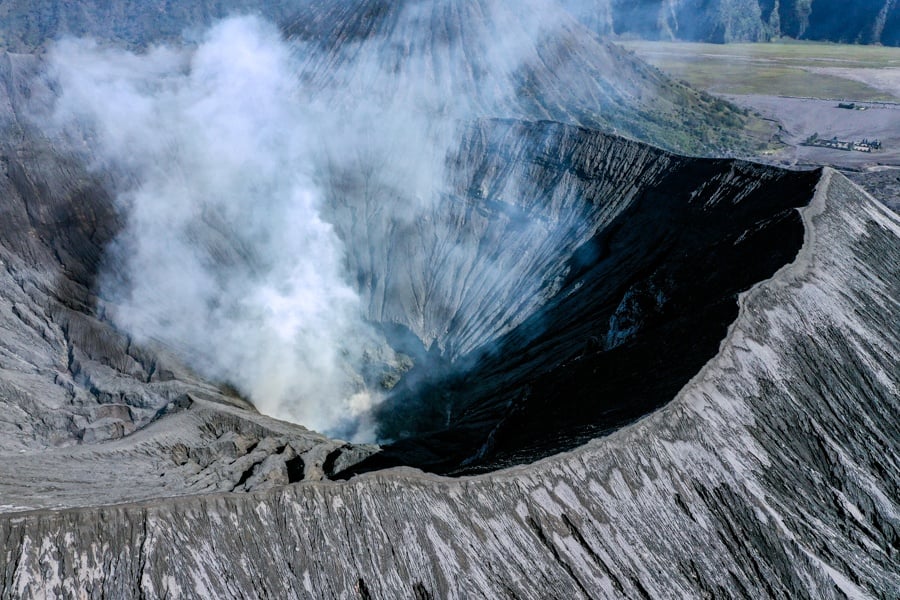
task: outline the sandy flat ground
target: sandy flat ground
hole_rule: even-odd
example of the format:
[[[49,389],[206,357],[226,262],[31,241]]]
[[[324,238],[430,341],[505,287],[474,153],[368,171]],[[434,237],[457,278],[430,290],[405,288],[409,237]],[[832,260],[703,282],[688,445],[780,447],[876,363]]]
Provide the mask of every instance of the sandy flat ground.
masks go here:
[[[783,128],[781,139],[788,147],[773,156],[758,157],[763,162],[784,165],[828,165],[838,168],[893,210],[900,212],[900,104],[863,103],[868,109],[864,111],[840,109],[835,101],[759,95],[737,96],[731,95],[726,98],[737,104],[758,112],[765,117],[779,121]],[[813,133],[817,133],[822,137],[836,136],[840,139],[854,140],[878,138],[887,148],[881,152],[869,154],[798,145]]]
[[[896,67],[882,68],[855,68],[833,67],[811,67],[805,69],[809,72],[844,78],[862,83],[896,97],[900,100],[900,68]]]
[[[766,118],[774,119],[782,124],[781,141],[790,146],[774,157],[780,162],[791,164],[814,163],[839,167],[862,168],[877,165],[900,165],[900,104],[876,103],[857,103],[867,107],[867,110],[850,110],[838,108],[838,101],[759,95],[727,95],[723,96],[738,105],[758,112]],[[837,137],[844,140],[880,139],[884,146],[884,151],[870,154],[804,146],[799,145],[815,132],[822,138]]]
[[[804,43],[779,43],[718,45],[675,42],[627,42],[622,44],[675,77],[686,79],[693,85],[755,112],[781,126],[778,140],[786,147],[776,152],[750,158],[766,163],[787,166],[829,165],[840,169],[893,209],[900,212],[900,62],[900,49],[874,46]],[[871,154],[800,145],[815,132],[822,138],[836,137],[848,141],[879,139],[884,145],[884,151]],[[867,107],[864,111],[839,109],[837,97]]]

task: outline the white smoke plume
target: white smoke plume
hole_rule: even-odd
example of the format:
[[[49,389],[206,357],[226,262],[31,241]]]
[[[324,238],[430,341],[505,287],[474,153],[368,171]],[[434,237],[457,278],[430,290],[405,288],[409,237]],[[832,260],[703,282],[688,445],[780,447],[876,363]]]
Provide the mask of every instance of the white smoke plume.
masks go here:
[[[113,251],[127,276],[124,288],[113,276],[104,280],[104,294],[119,302],[113,314],[117,324],[140,339],[154,338],[173,347],[203,373],[233,383],[264,412],[332,432],[340,429],[366,408],[364,388],[353,368],[369,334],[360,317],[359,298],[344,279],[344,249],[333,228],[320,217],[322,194],[311,182],[312,149],[308,138],[309,116],[300,102],[292,56],[275,29],[253,18],[234,18],[214,26],[195,50],[157,48],[138,55],[81,40],[63,41],[54,47],[50,60],[62,91],[54,116],[60,124],[77,124],[91,130],[99,167],[117,169],[134,183],[118,193],[127,221]]]
[[[560,27],[568,33],[574,22],[557,12],[543,12],[544,1],[468,6],[439,0],[405,5],[389,39],[348,40],[335,49],[310,40],[286,42],[275,27],[251,16],[226,19],[184,47],[156,47],[137,53],[101,46],[89,40],[65,40],[52,46],[47,62],[60,93],[53,112],[52,133],[82,140],[95,169],[116,174],[117,196],[126,226],[110,250],[110,266],[100,282],[115,322],[139,341],[151,339],[171,347],[203,375],[233,384],[264,413],[357,441],[375,435],[366,415],[380,399],[379,372],[396,357],[366,320],[402,323],[428,346],[447,332],[449,321],[464,322],[488,300],[503,304],[489,329],[494,336],[528,316],[514,307],[539,303],[544,274],[523,282],[521,238],[501,247],[499,255],[482,255],[478,236],[446,218],[446,193],[460,181],[445,181],[448,155],[457,151],[461,124],[482,117],[526,117],[515,76],[523,64],[541,64],[542,41]],[[422,48],[401,44],[428,41],[434,7],[451,16],[462,10],[469,28]],[[400,265],[426,273],[422,277],[394,275],[390,290],[367,259],[406,251]],[[498,294],[481,294],[477,302],[447,284],[447,273],[503,289]],[[569,89],[583,78],[579,69],[568,70],[557,54],[554,76],[567,79],[554,89]],[[568,234],[539,225],[531,234],[545,240]],[[517,202],[514,181],[497,206]],[[543,222],[566,222],[557,215]]]

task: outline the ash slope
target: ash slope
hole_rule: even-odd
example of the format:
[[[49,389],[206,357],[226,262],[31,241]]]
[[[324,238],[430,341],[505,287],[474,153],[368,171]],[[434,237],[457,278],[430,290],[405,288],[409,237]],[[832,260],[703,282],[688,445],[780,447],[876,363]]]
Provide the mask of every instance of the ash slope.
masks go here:
[[[900,220],[837,173],[826,170],[811,206],[801,209],[806,230],[804,246],[794,262],[741,297],[740,313],[718,353],[669,405],[633,425],[578,450],[528,466],[478,477],[448,480],[405,470],[377,472],[346,483],[309,483],[251,495],[220,495],[119,506],[0,516],[2,597],[42,597],[67,594],[94,597],[289,597],[309,594],[347,598],[440,597],[784,597],[801,598],[890,597],[900,586],[897,567],[900,554],[900,446],[900,369],[897,362],[900,334],[895,327],[900,295]]]

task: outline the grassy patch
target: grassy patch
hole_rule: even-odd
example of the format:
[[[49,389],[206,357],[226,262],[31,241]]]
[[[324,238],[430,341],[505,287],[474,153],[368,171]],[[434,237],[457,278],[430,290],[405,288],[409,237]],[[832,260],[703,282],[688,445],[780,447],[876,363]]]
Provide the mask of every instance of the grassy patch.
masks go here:
[[[809,69],[822,68],[840,68],[845,69],[900,68],[900,48],[799,42],[713,44],[666,42],[628,41],[621,44],[671,76],[685,81],[695,87],[719,94],[757,94],[828,98],[845,98],[863,101],[898,101],[896,97],[860,82],[829,74],[814,73]]]

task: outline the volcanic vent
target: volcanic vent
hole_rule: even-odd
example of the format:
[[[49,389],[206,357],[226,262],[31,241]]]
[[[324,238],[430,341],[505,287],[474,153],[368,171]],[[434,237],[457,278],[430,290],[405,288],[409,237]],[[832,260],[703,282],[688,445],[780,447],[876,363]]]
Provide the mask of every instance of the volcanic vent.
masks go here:
[[[483,121],[468,128],[450,165],[452,187],[428,212],[411,221],[377,210],[385,193],[344,186],[333,192],[333,221],[345,242],[369,320],[380,325],[396,350],[412,358],[412,369],[384,383],[391,393],[375,411],[379,436],[389,440],[383,451],[347,473],[403,463],[442,473],[474,472],[524,462],[573,447],[612,430],[667,402],[712,357],[737,311],[737,295],[793,259],[802,242],[803,230],[795,207],[807,204],[819,176],[817,172],[786,172],[738,161],[681,158],[647,146],[576,127],[547,122]]]

